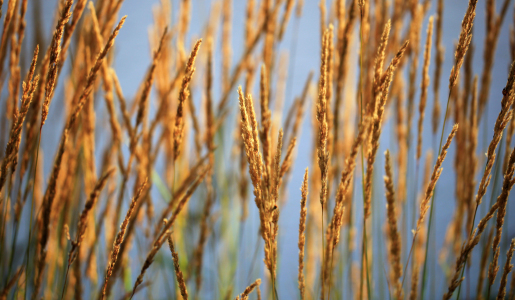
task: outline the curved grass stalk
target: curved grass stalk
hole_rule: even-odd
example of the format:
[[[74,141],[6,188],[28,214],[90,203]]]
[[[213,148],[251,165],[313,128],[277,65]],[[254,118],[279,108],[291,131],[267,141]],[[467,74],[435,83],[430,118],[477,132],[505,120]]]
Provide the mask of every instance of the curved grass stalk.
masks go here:
[[[422,275],[422,284],[420,296],[422,300],[424,299],[425,285],[426,281],[427,267],[427,261],[428,253],[429,239],[431,231],[431,226],[433,217],[433,213],[435,193],[433,191],[433,195],[431,200],[430,209],[429,219],[428,223],[425,246],[426,244],[425,250],[424,265]],[[437,158],[441,152],[444,133],[445,126],[446,124],[449,107],[450,97],[451,97],[452,87],[449,91],[448,98],[445,111],[443,124],[442,125],[441,134],[438,153]],[[407,263],[408,265],[410,256],[409,254]],[[414,244],[412,243],[412,249]],[[410,250],[411,255],[412,250]]]

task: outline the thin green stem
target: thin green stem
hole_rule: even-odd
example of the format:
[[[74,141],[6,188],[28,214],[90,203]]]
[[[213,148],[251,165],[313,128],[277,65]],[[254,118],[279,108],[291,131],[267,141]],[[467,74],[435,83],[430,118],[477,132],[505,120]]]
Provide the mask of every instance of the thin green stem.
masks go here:
[[[10,201],[10,196],[12,192],[12,178],[15,174],[13,173],[7,176],[9,176],[8,190],[7,194],[5,198],[5,206],[3,220],[2,228],[0,232],[1,232],[1,248],[0,257],[4,257],[3,252],[4,254],[4,236],[6,228],[6,216],[8,207],[7,205],[7,201]],[[13,235],[13,239],[9,261],[7,277],[6,276],[5,285],[6,285],[10,277],[11,269],[12,271],[13,256],[15,248],[15,243],[17,235],[17,230],[15,229],[16,225],[15,226],[16,220],[13,220],[13,232],[16,231]]]
[[[418,184],[419,174],[419,168],[420,160],[421,159],[417,158],[416,165],[415,173],[414,192],[413,191],[412,214],[411,227],[414,228],[415,226],[416,213],[417,201]]]
[[[69,273],[70,265],[71,264],[67,264],[67,268],[66,272],[63,286],[62,291],[61,297],[60,299],[62,300],[64,297],[64,295],[67,283],[67,278]]]
[[[363,288],[364,284],[363,279],[364,259],[365,253],[365,237],[364,239],[365,234],[365,232],[364,234],[365,229],[363,229],[362,244],[362,249],[361,264],[360,283],[360,300],[363,300]]]
[[[422,300],[424,299],[425,286],[426,280],[427,265],[428,251],[429,239],[431,231],[431,227],[433,216],[434,201],[435,197],[435,192],[433,191],[430,207],[430,212],[427,230],[425,249],[424,265],[422,274],[422,284],[420,296]],[[449,107],[450,99],[451,97],[452,87],[449,91],[444,118],[442,126],[438,154],[436,158],[437,159],[441,152],[444,133]],[[436,185],[435,188],[436,190]]]
[[[19,222],[15,222],[17,221],[15,219],[13,223],[13,228],[14,234],[12,240],[12,244],[9,262],[8,276],[6,277],[6,281],[4,284],[4,286],[6,286],[10,276],[12,269],[14,258],[15,246],[19,230]]]
[[[475,208],[473,220],[469,231],[469,237],[472,235],[475,221],[476,218],[479,205],[478,201]],[[498,167],[500,164],[499,160],[495,162],[496,166],[496,170],[494,172],[494,185],[492,189],[491,204],[493,203],[493,192],[495,187],[497,176],[498,171]],[[457,298],[455,299],[459,300],[460,296],[461,288],[461,281],[459,284]],[[497,149],[497,156],[500,156],[501,152],[502,144],[501,142],[501,146]],[[461,272],[461,276],[462,278],[466,267],[466,262],[465,265],[462,269]],[[488,295],[489,297],[490,289],[490,285],[489,283],[488,290]]]
[[[490,208],[493,204],[494,198],[494,194],[497,186],[498,178],[500,163],[499,164],[496,160],[495,165],[494,178],[492,186],[490,199],[489,206]],[[482,243],[481,245],[483,249],[483,251],[489,251],[489,246],[491,246],[487,244],[488,240],[488,237],[483,237],[482,239]],[[493,234],[494,227],[490,224],[486,226],[490,227],[490,235]],[[497,157],[498,157],[502,151],[500,148]],[[503,144],[503,141],[501,141],[501,148]],[[504,140],[504,136],[503,134],[502,140]],[[507,218],[506,217],[505,222],[509,219]],[[506,143],[506,148],[508,148],[508,146]],[[482,282],[481,282],[477,284],[482,284]],[[489,298],[484,298],[487,299]]]
[[[352,296],[353,294],[352,273],[352,269],[351,265],[352,259],[352,251],[349,250],[351,249],[347,249],[347,263],[348,269],[349,289],[349,295]],[[347,231],[347,245],[351,245],[352,240],[352,236],[351,233],[353,229],[353,220],[352,215],[353,217],[352,208],[354,207],[351,207],[351,211],[349,215],[349,228]],[[352,204],[352,199],[351,202]]]
[[[326,299],[330,300],[331,288],[332,284],[331,283],[331,279],[333,271],[333,259],[334,247],[332,247],[332,249],[330,253],[330,261],[329,268],[330,266],[329,273],[329,278],[328,283],[329,281],[328,292],[328,298]]]
[[[36,152],[36,159],[34,163],[34,174],[32,199],[30,216],[29,233],[27,250],[26,255],[26,266],[25,275],[26,279],[25,282],[25,286],[24,299],[27,299],[27,295],[29,272],[30,251],[32,232],[32,227],[34,207],[35,198],[34,198],[36,182],[37,172],[37,166],[39,155],[39,150],[40,146],[41,136],[42,127],[40,127]]]
[[[416,212],[416,197],[418,186],[419,161],[417,158],[416,167],[415,182],[415,186],[413,198],[412,220],[412,228],[413,228],[415,224]],[[412,243],[405,266],[403,274],[403,279],[401,284],[401,288],[402,288],[404,283],[407,276],[407,271],[415,242],[417,236],[417,232],[416,232],[413,238]]]
[[[324,278],[325,280],[324,275],[325,271],[324,270],[325,261],[324,257],[325,257],[324,251],[325,253],[324,242],[324,207],[322,202],[321,209],[321,214],[322,218],[321,223],[321,230],[322,248],[322,270],[321,274],[322,284],[323,287],[325,283]],[[322,292],[322,300],[324,299],[324,295]],[[324,290],[322,287],[322,291]]]

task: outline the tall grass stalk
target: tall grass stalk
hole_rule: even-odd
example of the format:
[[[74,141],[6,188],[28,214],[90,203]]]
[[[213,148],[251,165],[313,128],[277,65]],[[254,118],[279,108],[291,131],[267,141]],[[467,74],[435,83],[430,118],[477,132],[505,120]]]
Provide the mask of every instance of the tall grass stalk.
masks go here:
[[[39,157],[39,152],[41,139],[41,135],[42,127],[40,127],[38,137],[38,141],[36,151],[36,159],[34,163],[34,167],[33,186],[31,204],[29,228],[28,242],[26,255],[25,280],[24,295],[24,299],[27,299],[27,294],[29,278],[29,272],[30,250],[31,246],[32,228],[32,224],[34,208],[35,196],[36,179],[37,173],[37,165]]]
[[[427,263],[428,254],[429,240],[430,235],[433,216],[435,194],[433,191],[433,195],[431,200],[429,217],[425,244],[424,265],[422,273],[422,283],[420,296],[422,300],[424,300],[426,279]],[[444,118],[441,131],[438,154],[436,157],[437,160],[441,152],[444,133],[448,113],[451,94],[451,89],[449,92]],[[409,255],[408,257],[408,263],[409,261]],[[410,249],[410,254],[412,251]],[[413,247],[413,242],[412,247]]]
[[[363,299],[363,275],[366,274],[367,296],[370,300],[371,296],[372,298],[368,261],[367,238],[365,204],[366,195],[365,188],[365,175],[366,171],[364,165],[364,157],[363,144],[362,142],[361,149],[362,184],[363,207],[363,218],[362,241],[361,271],[360,280],[360,299]],[[360,110],[360,126],[363,126],[363,112],[364,108],[363,97],[363,57],[364,53],[363,42],[363,21],[365,0],[359,0],[358,5],[360,8],[360,49],[359,54],[360,58],[359,84],[358,91],[359,102],[358,106]],[[367,176],[372,176],[372,174],[367,174]]]

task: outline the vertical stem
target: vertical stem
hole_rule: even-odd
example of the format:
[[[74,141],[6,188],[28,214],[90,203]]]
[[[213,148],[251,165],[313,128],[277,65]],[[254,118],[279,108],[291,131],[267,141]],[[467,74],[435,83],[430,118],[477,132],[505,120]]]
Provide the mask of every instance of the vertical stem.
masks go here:
[[[34,170],[33,191],[32,196],[30,218],[29,231],[28,244],[27,249],[26,256],[25,285],[24,299],[27,299],[27,290],[29,278],[29,269],[30,251],[32,232],[32,221],[33,217],[34,207],[35,197],[34,199],[36,181],[37,173],[37,165],[39,156],[39,152],[41,137],[41,133],[42,127],[40,127],[36,152],[36,159],[34,165]]]
[[[323,220],[324,214],[324,207],[322,203],[321,208],[321,214],[322,218],[321,225],[321,230],[322,248],[322,273],[321,271],[322,286],[325,284],[325,280],[324,276],[325,270],[324,272],[325,259],[324,261],[325,253],[324,255],[325,250],[324,245],[324,218]],[[323,291],[321,297],[322,300],[324,299],[324,295]],[[323,290],[324,290],[322,287],[322,292]]]
[[[420,296],[422,300],[424,299],[425,285],[426,279],[427,265],[428,251],[429,239],[431,231],[431,226],[433,217],[433,213],[435,193],[433,191],[433,195],[431,201],[430,208],[430,212],[427,231],[426,240],[425,254],[423,271],[422,280],[422,284]],[[436,159],[437,159],[441,152],[443,138],[445,126],[446,124],[450,100],[452,89],[449,90],[444,119],[442,126],[438,155],[437,154]]]

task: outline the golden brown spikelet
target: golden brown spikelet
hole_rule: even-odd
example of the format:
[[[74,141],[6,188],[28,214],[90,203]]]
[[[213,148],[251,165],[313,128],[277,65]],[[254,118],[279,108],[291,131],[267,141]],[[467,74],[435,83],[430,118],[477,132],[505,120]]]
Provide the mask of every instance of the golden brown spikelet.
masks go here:
[[[73,0],[67,0],[63,9],[55,30],[49,51],[49,68],[46,81],[45,94],[45,99],[42,107],[41,124],[41,128],[47,119],[50,102],[53,95],[54,86],[57,79],[57,70],[59,62],[61,50],[61,46],[60,45],[65,26],[71,16],[71,7],[73,3]]]
[[[254,151],[254,140],[251,127],[249,123],[249,118],[245,102],[245,98],[242,91],[240,86],[238,90],[239,96],[239,102],[241,117],[242,138],[244,143],[245,149],[246,154],[249,165],[249,173],[254,187],[254,191],[255,201],[258,208],[260,212],[260,220],[263,225],[264,215],[262,209],[261,189],[261,185],[262,163],[260,153]],[[262,224],[262,230],[264,229]]]
[[[277,145],[274,157],[273,163],[272,184],[273,184],[272,191],[272,200],[274,204],[276,204],[278,200],[279,187],[281,182],[281,161],[280,163],[281,158],[283,138],[283,133],[282,129],[280,129],[278,137]]]
[[[256,279],[252,284],[247,287],[241,295],[237,296],[236,300],[237,299],[244,300],[247,300],[249,296],[250,293],[257,287],[261,284],[261,279]]]
[[[39,51],[39,46],[36,47],[30,68],[25,81],[23,84],[23,92],[20,109],[18,112],[18,117],[15,119],[10,131],[9,140],[7,144],[5,153],[0,172],[0,191],[1,191],[6,181],[8,169],[8,165],[10,164],[14,167],[11,168],[13,174],[17,164],[18,156],[17,157],[20,144],[23,124],[26,116],[29,110],[34,92],[37,87],[39,79],[38,75],[33,79],[37,59]]]
[[[515,62],[512,63],[505,90],[508,90],[503,96],[501,103],[501,108],[494,127],[494,134],[488,148],[486,155],[487,159],[483,175],[481,179],[475,201],[476,205],[476,210],[481,203],[482,199],[485,194],[491,178],[490,174],[496,158],[496,149],[502,137],[503,131],[512,117],[512,112],[510,109],[515,98],[514,82],[515,80]]]
[[[180,145],[182,142],[184,130],[184,102],[188,100],[188,87],[194,73],[195,69],[194,65],[196,56],[197,56],[202,41],[200,38],[195,44],[188,60],[185,70],[179,94],[179,102],[177,108],[177,114],[175,119],[174,134],[174,140],[173,151],[174,155],[173,159],[175,160],[180,154]]]
[[[431,176],[431,180],[428,185],[425,191],[425,195],[423,199],[420,204],[420,214],[416,224],[415,235],[419,232],[423,223],[428,210],[430,206],[430,201],[433,195],[436,184],[440,176],[443,169],[441,167],[445,158],[453,138],[456,134],[458,130],[458,124],[454,124],[453,128],[441,150],[440,154],[437,159]]]
[[[393,175],[389,152],[388,149],[385,153],[385,174],[384,179],[386,191],[387,209],[388,236],[390,240],[390,252],[392,272],[391,279],[392,283],[395,287],[395,297],[398,299],[402,299],[403,292],[400,280],[402,276],[401,251],[401,241],[399,233],[397,229],[397,219],[395,194],[393,180]]]
[[[333,234],[331,238],[333,249],[338,244],[340,237],[340,229],[343,224],[343,204],[352,180],[356,164],[356,157],[357,157],[359,148],[364,141],[365,134],[371,123],[369,119],[364,119],[356,137],[353,142],[349,156],[345,159],[345,165],[342,173],[335,200],[335,205],[331,222],[329,226]]]
[[[284,174],[289,170],[292,163],[293,148],[294,149],[296,145],[296,139],[297,138],[293,137],[288,146],[286,154],[280,168],[280,173],[279,177],[282,178],[283,178]]]
[[[443,20],[444,0],[438,0],[437,4],[436,15],[436,23],[435,30],[436,28],[435,43],[435,67],[433,83],[433,92],[434,98],[432,116],[432,129],[433,135],[436,135],[438,128],[441,108],[440,107],[439,95],[440,87],[440,80],[442,68],[444,57],[445,48],[442,44]]]
[[[417,76],[417,72],[419,68],[419,60],[420,44],[423,19],[424,19],[424,9],[422,3],[414,3],[411,9],[412,19],[408,35],[410,42],[410,49],[407,51],[410,56],[410,63],[408,73],[407,111],[407,122],[408,136],[411,136],[411,130],[413,121],[415,106],[415,100]],[[407,143],[410,143],[409,139]]]
[[[497,293],[497,300],[500,300],[505,299],[506,293],[507,278],[509,274],[513,268],[513,266],[511,263],[512,258],[515,251],[515,239],[512,239],[509,250],[508,249],[506,261],[501,279],[498,295]]]
[[[400,63],[402,57],[407,48],[409,42],[406,41],[392,60],[389,66],[382,76],[381,79],[381,88],[376,97],[373,118],[371,128],[371,135],[367,161],[367,167],[365,183],[364,213],[366,218],[370,217],[371,194],[372,190],[371,190],[373,170],[374,163],[376,154],[379,147],[379,140],[383,118],[384,110],[388,96],[389,88],[393,78],[394,71]]]
[[[320,202],[323,208],[326,202],[327,192],[328,158],[329,155],[327,151],[328,126],[327,119],[327,103],[326,103],[328,64],[328,54],[330,31],[332,29],[327,29],[324,34],[320,74],[318,96],[318,100],[316,106],[316,116],[319,124],[318,133],[318,146],[317,151],[318,163],[321,173],[322,179],[321,177],[322,187],[320,193]]]
[[[328,134],[327,94],[329,59],[329,40],[332,30],[332,25],[330,28],[325,30],[322,39],[322,46],[320,75],[318,91],[318,99],[316,105],[316,118],[318,122],[317,156],[317,158],[321,176],[320,201],[322,213],[322,229],[324,226],[323,214],[328,194],[328,189],[329,153],[327,148]],[[325,277],[325,260],[324,260],[322,269],[321,297],[323,298],[325,294],[326,282],[327,277]],[[324,10],[325,4],[321,1],[320,3],[321,13],[324,14]]]
[[[179,264],[179,258],[174,246],[173,239],[171,235],[169,235],[168,238],[168,243],[172,254],[174,267],[177,279],[181,294],[183,299],[187,300],[188,298],[188,294],[185,281]]]
[[[356,1],[352,1],[350,4],[347,20],[343,20],[345,12],[344,11],[344,5],[338,4],[340,8],[338,12],[340,16],[337,33],[338,42],[337,43],[338,54],[337,52],[338,61],[336,73],[336,85],[334,111],[333,127],[334,131],[333,138],[334,138],[333,145],[338,147],[340,136],[340,111],[342,107],[343,93],[344,85],[349,68],[347,62],[349,55],[349,46],[350,48],[354,25],[357,13],[356,8]]]
[[[111,47],[113,46],[115,39],[124,23],[127,16],[123,16],[117,26],[114,29],[112,33],[109,37],[106,44],[103,49],[98,55],[94,65],[89,72],[86,80],[86,84],[74,110],[67,122],[67,128],[71,128],[82,109],[88,97],[92,90],[96,75],[102,64],[102,63]]]
[[[23,37],[14,33],[18,30],[17,25],[18,22],[22,22],[24,20],[18,20],[21,16],[17,13],[12,27],[13,32],[11,35],[11,49],[9,55],[9,66],[10,76],[7,83],[9,95],[7,102],[7,114],[15,114],[18,107],[18,99],[19,89],[18,87],[21,79],[19,62],[20,58],[21,44]]]
[[[106,291],[107,285],[112,274],[117,260],[120,249],[120,247],[124,240],[126,231],[132,215],[135,209],[137,203],[141,196],[142,192],[145,188],[147,183],[147,179],[140,185],[137,193],[131,201],[129,208],[126,213],[126,215],[121,225],[118,233],[114,242],[106,272],[103,288],[102,287],[100,298],[101,300],[106,297]]]
[[[425,113],[425,108],[427,99],[427,95],[429,86],[429,67],[431,55],[431,50],[433,26],[433,17],[430,16],[427,31],[427,35],[424,53],[424,63],[422,72],[421,95],[420,94],[419,111],[418,132],[416,157],[418,161],[421,157],[422,151],[422,141],[423,125]]]
[[[406,107],[404,104],[404,83],[402,77],[396,75],[393,81],[392,92],[396,99],[395,103],[396,117],[396,126],[395,131],[399,147],[397,157],[398,172],[397,195],[400,203],[404,203],[406,199],[406,195],[407,187],[406,189],[407,157],[408,148],[407,145],[407,134],[405,118],[406,112]]]
[[[147,106],[148,100],[154,77],[155,70],[163,48],[164,41],[167,34],[168,28],[165,28],[160,40],[157,50],[154,51],[152,63],[147,73],[147,77],[146,77],[143,90],[140,95],[140,99],[138,103],[138,109],[135,128],[137,128],[147,118],[148,110]]]
[[[6,55],[7,49],[8,44],[10,39],[10,29],[12,25],[16,21],[17,15],[15,12],[17,4],[17,1],[8,1],[7,13],[4,19],[3,27],[2,32],[2,37],[0,43],[0,70],[3,70],[4,59]]]
[[[506,214],[506,210],[509,194],[512,188],[515,183],[515,147],[511,153],[508,164],[508,168],[505,173],[504,178],[501,194],[498,196],[497,201],[498,207],[495,234],[492,245],[493,253],[493,259],[490,264],[488,276],[490,287],[494,282],[499,268],[498,261],[500,253],[500,246],[502,231],[504,223],[504,219]]]
[[[261,122],[262,128],[260,134],[263,149],[263,153],[264,163],[266,167],[270,167],[272,151],[271,147],[271,135],[270,131],[271,127],[271,113],[269,107],[269,92],[268,77],[266,67],[263,63],[261,66],[260,85],[260,96],[261,118]]]
[[[62,59],[59,60],[59,73],[62,69],[62,66],[66,57],[68,48],[69,48],[72,34],[77,26],[85,8],[87,0],[78,0],[74,7],[72,14],[71,22],[65,26],[62,41],[62,48],[61,55]]]
[[[258,125],[253,99],[250,93],[245,99],[245,101],[248,117],[248,124],[251,130],[252,138],[253,139],[252,148],[255,153],[260,153],[259,125]],[[264,180],[270,180],[269,176],[271,171],[271,167],[272,161],[270,160],[268,165],[262,166],[262,168],[268,178]],[[261,158],[259,161],[261,162]]]
[[[388,40],[391,28],[391,22],[389,19],[384,28],[384,30],[381,36],[381,41],[375,58],[374,73],[374,95],[378,93],[381,87],[380,82],[381,77],[383,73],[383,67],[386,54],[386,49],[388,44]],[[371,109],[373,109],[375,105],[371,105]]]
[[[451,71],[449,82],[449,91],[451,91],[455,85],[456,85],[460,70],[464,60],[465,55],[471,42],[472,36],[472,29],[476,13],[475,13],[477,2],[477,0],[469,0],[468,7],[464,17],[462,21],[462,26],[458,43],[455,53],[455,63]]]
[[[305,234],[305,226],[307,214],[306,203],[307,203],[308,187],[308,168],[306,168],[302,185],[301,190],[302,197],[301,198],[301,204],[299,226],[299,237],[298,244],[299,252],[299,256],[298,279],[298,285],[300,293],[300,299],[303,300],[305,299],[305,290],[304,267],[304,256]]]
[[[273,288],[275,291],[275,278],[277,259],[277,240],[279,211],[277,202],[281,183],[281,166],[280,162],[283,136],[282,130],[279,131],[277,146],[274,157],[268,167],[264,165],[260,149],[258,125],[252,97],[249,93],[246,98],[240,86],[238,90],[241,119],[241,133],[249,168],[249,172],[254,189],[255,202],[259,212],[260,222],[260,233],[265,243],[264,247],[265,257],[264,261],[266,266],[270,273]]]
[[[334,141],[333,132],[334,117],[331,110],[331,102],[333,97],[334,75],[334,50],[334,39],[333,26],[331,23],[329,26],[329,35],[327,39],[328,46],[327,57],[327,73],[326,104],[326,115],[328,125],[327,132],[328,132],[327,145],[327,151],[333,153],[334,151],[332,142]],[[331,181],[332,179],[332,172],[328,172],[328,180]]]
[[[492,74],[492,70],[496,54],[497,45],[502,24],[508,10],[509,1],[504,0],[501,9],[500,14],[495,13],[495,1],[486,1],[486,25],[484,45],[489,45],[484,47],[483,58],[483,67],[481,75],[481,87],[479,93],[479,111],[483,111],[488,99],[490,89]]]
[[[104,97],[110,118],[110,124],[113,136],[115,143],[121,142],[122,135],[120,125],[119,125],[114,106],[113,91],[113,83],[112,79],[111,74],[108,69],[107,63],[104,61],[101,67],[102,75],[103,79]],[[98,21],[93,3],[89,2],[89,7],[91,14],[91,19],[93,24],[93,28],[95,32],[96,39],[99,46],[104,44],[104,40],[101,33],[101,29]],[[75,11],[80,3],[78,3],[73,11]]]

